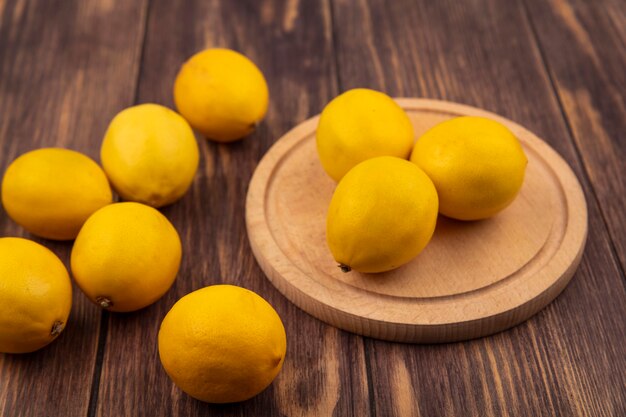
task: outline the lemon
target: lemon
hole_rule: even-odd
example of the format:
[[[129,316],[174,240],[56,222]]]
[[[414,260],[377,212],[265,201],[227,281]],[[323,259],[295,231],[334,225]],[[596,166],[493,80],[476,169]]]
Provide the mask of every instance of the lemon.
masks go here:
[[[180,299],[165,316],[158,335],[158,344],[160,359],[167,373],[177,386],[197,400],[214,403],[239,402],[253,397],[265,389],[274,379],[282,367],[286,351],[286,335],[281,319],[269,303],[253,292],[240,287],[228,285],[213,285],[193,292]]]
[[[107,179],[101,168],[90,158],[76,151],[58,148],[44,148],[25,153],[13,161],[6,170],[2,183],[2,202],[7,213],[12,219],[31,233],[48,239],[65,240],[74,239],[86,219],[94,212],[112,201],[112,193]]]
[[[335,181],[339,181],[352,167],[367,159],[379,156],[392,156],[408,159],[414,140],[414,131],[410,120],[402,108],[386,94],[363,88],[350,90],[333,99],[322,111],[316,133],[316,141],[319,158],[324,169]]]
[[[339,183],[331,199],[327,220],[327,241],[334,258],[345,273],[352,269],[361,272],[371,273],[388,271],[406,263],[420,253],[430,240],[435,229],[438,207],[438,198],[434,185],[423,171],[408,161],[394,157],[384,156],[369,159],[359,164],[349,171]]]
[[[190,126],[179,114],[165,107],[154,104],[143,104],[128,108],[117,114],[111,122],[105,135],[101,148],[101,158],[104,170],[118,193],[126,200],[139,202],[155,207],[159,207],[172,203],[182,197],[190,186],[196,173],[199,161],[198,146]]]
[[[7,237],[0,239],[0,352],[9,353],[25,353],[37,350],[52,342],[63,330],[67,322],[72,303],[72,287],[66,268],[56,255],[41,245],[27,239]]]
[[[424,170],[434,183],[439,195],[440,211],[443,215],[460,220],[476,220],[491,217],[506,207],[515,199],[523,183],[527,159],[518,140],[508,128],[498,122],[482,117],[472,117],[466,116],[452,119],[441,123],[430,129],[418,139],[412,152],[411,160]]]
[[[118,312],[125,312],[137,310],[147,306],[159,299],[171,286],[175,279],[180,265],[182,249],[178,233],[166,217],[154,208],[134,202],[126,202],[113,204],[100,209],[88,219],[76,238],[71,255],[71,268],[75,281],[90,300],[104,308]]]
[[[194,55],[182,65],[176,77],[173,90],[176,107],[192,126],[208,138],[221,142],[230,142],[244,137],[251,133],[267,112],[269,95],[266,81],[262,73],[252,61],[240,53],[227,49],[214,48],[202,51]]]

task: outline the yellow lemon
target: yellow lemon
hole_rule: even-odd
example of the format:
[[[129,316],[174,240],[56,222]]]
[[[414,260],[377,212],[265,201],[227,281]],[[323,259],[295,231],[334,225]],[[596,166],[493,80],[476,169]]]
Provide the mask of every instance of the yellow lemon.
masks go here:
[[[333,99],[324,109],[320,117],[316,135],[317,151],[323,168],[335,181],[339,181],[352,167],[367,159],[379,156],[392,156],[408,159],[414,139],[414,131],[410,120],[402,108],[386,94],[363,88],[350,90]]]
[[[227,49],[214,48],[202,51],[194,55],[181,66],[174,83],[174,100],[178,110],[189,122],[191,126],[210,139],[222,142],[230,142],[244,137],[251,133],[267,112],[269,95],[266,81],[262,73],[252,61],[240,53]]]
[[[359,164],[349,171],[339,183],[331,199],[327,220],[327,241],[334,258],[345,273],[353,269],[360,272],[372,273],[388,271],[408,262],[421,252],[430,240],[435,229],[438,207],[438,198],[434,185],[423,171],[408,161],[394,157],[384,156],[369,159]]]
[[[7,213],[12,219],[31,233],[48,239],[65,240],[74,239],[84,222],[93,212],[112,202],[112,193],[107,179],[101,168],[87,156],[71,150],[58,148],[44,148],[25,153],[13,161],[7,169],[2,182],[2,202]]]
[[[9,237],[0,239],[0,352],[9,353],[25,353],[37,350],[52,342],[65,328],[72,304],[72,287],[66,268],[56,255],[41,245],[26,239]]]
[[[460,220],[475,220],[487,218],[496,214],[510,204],[515,198],[523,183],[527,159],[518,140],[509,129],[497,122],[486,118],[469,116],[456,118],[443,122],[430,129],[418,139],[412,152],[411,160],[424,170],[434,183],[439,195],[440,211],[443,215]]]
[[[139,202],[155,207],[159,207],[172,203],[182,197],[191,185],[199,164],[199,154],[197,142],[189,125],[179,114],[165,107],[154,104],[142,104],[125,109],[112,120],[105,135],[101,148],[101,158],[104,170],[118,193],[126,200]]]
[[[167,218],[154,208],[134,202],[111,204],[94,213],[86,222],[76,239],[71,254],[71,268],[75,281],[90,300],[104,308],[118,312],[125,312],[137,310],[147,306],[159,299],[173,284],[179,269],[182,251],[179,235]]]
[[[282,367],[286,351],[286,335],[281,319],[269,303],[253,292],[240,287],[228,285],[213,285],[193,292],[180,299],[165,316],[158,335],[158,344],[160,359],[167,373],[177,386],[197,400],[214,403],[224,403],[244,401],[263,391],[274,379]]]

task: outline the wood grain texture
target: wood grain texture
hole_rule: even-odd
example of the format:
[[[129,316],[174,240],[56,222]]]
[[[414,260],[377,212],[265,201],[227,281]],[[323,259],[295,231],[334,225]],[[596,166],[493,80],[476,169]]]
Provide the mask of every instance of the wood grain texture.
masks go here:
[[[10,1],[0,1],[0,150],[0,173],[18,155],[39,147],[66,147],[83,152],[97,160],[99,152],[99,137],[106,125],[106,119],[112,116],[118,108],[132,102],[143,33],[142,18],[146,3],[142,1],[116,4],[93,1]],[[23,355],[0,354],[0,415],[11,416],[65,415],[78,416],[87,415],[92,387],[99,335],[101,311],[87,300],[74,284],[73,305],[68,324],[62,335],[49,346],[35,353]],[[2,236],[21,236],[33,239],[54,251],[68,267],[71,243],[62,243],[34,238],[10,220],[4,211],[0,209],[0,232]]]
[[[394,96],[421,96],[451,100],[486,108],[522,124],[542,137],[568,161],[582,182],[589,206],[589,238],[580,268],[563,294],[529,321],[501,334],[468,342],[438,346],[407,346],[366,340],[365,347],[374,386],[373,395],[376,415],[407,415],[406,410],[397,407],[400,398],[410,397],[422,415],[573,415],[614,416],[624,414],[626,376],[626,292],[617,259],[612,253],[610,237],[597,205],[591,195],[591,185],[585,180],[575,146],[570,136],[541,59],[522,5],[515,2],[483,1],[400,2],[360,1],[357,6],[347,0],[332,2],[341,91],[358,86],[379,88]],[[409,380],[412,389],[398,392],[384,388],[400,380]]]
[[[318,2],[247,1],[243,2],[205,1],[173,2],[165,0],[151,2],[137,102],[155,102],[172,106],[172,85],[179,66],[195,52],[207,47],[229,47],[242,52],[256,62],[267,77],[271,99],[267,118],[255,133],[238,143],[222,145],[198,137],[201,155],[200,168],[190,191],[182,200],[163,210],[180,233],[183,244],[183,262],[177,281],[165,297],[146,309],[132,314],[111,314],[101,377],[97,415],[191,416],[195,415],[250,416],[276,415],[295,416],[344,415],[369,415],[368,390],[362,338],[339,331],[316,320],[299,310],[275,290],[258,267],[250,250],[245,230],[244,205],[248,182],[258,161],[270,145],[288,129],[318,111],[335,93],[328,6]],[[158,356],[156,338],[160,322],[176,300],[189,292],[204,286],[220,283],[241,285],[258,293],[272,304],[283,319],[287,334],[287,354],[283,369],[272,385],[260,395],[241,404],[216,406],[196,401],[175,387],[162,369]]]
[[[524,0],[526,4],[540,48],[566,118],[594,192],[592,197],[597,199],[622,266],[623,272],[626,268],[626,195],[623,191],[626,187],[626,6],[623,1],[605,0],[592,2],[557,0],[546,1]]]
[[[0,414],[7,416],[75,415],[368,416],[484,415],[489,416],[626,416],[626,284],[615,253],[623,259],[623,177],[619,163],[623,153],[623,55],[623,10],[619,0],[553,2],[480,0],[387,2],[376,0],[309,2],[294,0],[226,1],[0,0],[0,168],[4,169],[15,156],[31,148],[50,145],[69,146],[96,158],[105,127],[116,112],[136,101],[171,105],[171,87],[178,65],[197,50],[209,46],[227,46],[244,52],[259,64],[270,84],[270,111],[257,132],[242,142],[220,146],[198,138],[203,161],[193,187],[183,200],[163,210],[181,233],[185,253],[181,272],[173,289],[155,305],[133,314],[105,314],[99,348],[100,314],[76,289],[72,314],[65,333],[45,350],[29,355],[0,355]],[[285,300],[265,278],[253,258],[245,233],[244,206],[247,183],[263,153],[286,131],[319,111],[339,91],[358,86],[379,88],[392,95],[440,98],[482,107],[516,121],[542,137],[571,164],[582,183],[589,205],[589,239],[579,270],[561,296],[528,322],[492,337],[445,345],[405,345],[361,338],[320,323]],[[274,305],[286,324],[288,336],[287,360],[276,382],[260,396],[242,404],[210,406],[183,395],[167,378],[158,360],[155,340],[161,318],[179,297],[202,286],[220,282],[235,283],[257,291]],[[25,235],[0,211],[1,235]],[[50,247],[67,263],[70,246],[38,240]],[[147,34],[140,57],[146,15]]]
[[[286,134],[266,153],[251,179],[246,204],[246,225],[252,249],[260,265],[274,285],[289,299],[304,310],[330,324],[363,335],[391,341],[427,343],[466,340],[495,333],[520,323],[552,301],[568,283],[580,261],[587,233],[587,209],[582,189],[571,169],[547,144],[523,127],[492,113],[472,107],[444,101],[406,98],[397,100],[411,120],[417,138],[442,121],[461,116],[486,117],[506,125],[521,142],[528,160],[523,186],[515,201],[495,217],[478,222],[459,222],[439,216],[433,238],[421,254],[402,267],[381,274],[342,273],[329,250],[326,239],[326,221],[328,206],[337,184],[323,170],[317,154],[314,136],[320,117],[310,118]]]

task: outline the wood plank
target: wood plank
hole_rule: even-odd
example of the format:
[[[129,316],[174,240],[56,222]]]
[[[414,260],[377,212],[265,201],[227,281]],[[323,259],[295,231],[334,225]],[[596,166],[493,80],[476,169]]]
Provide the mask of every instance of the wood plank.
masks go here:
[[[626,269],[626,145],[626,6],[623,1],[607,0],[588,2],[561,0],[543,1],[525,0],[533,28],[565,114],[581,158],[594,191],[592,197],[597,199],[622,266],[622,271]]]
[[[570,163],[583,184],[589,206],[589,237],[582,263],[572,282],[559,298],[526,323],[495,336],[462,343],[432,346],[405,346],[366,339],[365,348],[371,372],[376,415],[481,415],[492,416],[575,415],[612,416],[625,414],[626,358],[626,290],[604,221],[585,176],[533,37],[521,3],[494,1],[388,2],[361,0],[356,7],[350,0],[337,0],[332,3],[341,90],[362,86],[380,89],[394,96],[421,96],[457,101],[486,108],[522,124],[544,138]]]
[[[239,143],[220,145],[198,138],[201,151],[201,166],[191,190],[182,200],[163,210],[180,232],[183,243],[183,264],[176,283],[163,299],[152,306],[133,314],[111,315],[99,395],[98,416],[147,414],[163,416],[224,415],[242,416],[281,415],[369,415],[368,391],[362,338],[338,330],[315,320],[292,305],[271,286],[254,260],[245,232],[244,205],[248,182],[257,163],[269,146],[288,129],[317,112],[336,92],[331,47],[329,5],[313,2],[249,1],[245,2],[199,1],[176,2],[158,0],[151,3],[144,57],[142,65],[138,102],[158,102],[172,107],[172,86],[175,75],[182,62],[197,50],[212,46],[229,47],[243,52],[258,64],[267,77],[270,90],[270,106],[267,118],[257,132]],[[178,298],[195,289],[218,283],[231,283],[254,290],[269,301],[283,318],[288,338],[287,357],[282,371],[275,382],[262,394],[240,405],[213,406],[194,400],[175,387],[165,374],[159,361],[156,340],[160,321]]]
[[[98,160],[100,140],[108,119],[120,108],[132,102],[143,35],[143,18],[146,2],[57,1],[35,2],[8,0],[0,2],[0,150],[0,169],[2,173],[15,157],[31,149],[53,146],[73,148]],[[67,327],[58,340],[38,352],[22,355],[0,354],[0,414],[8,416],[41,415],[87,415],[92,388],[100,329],[101,312],[74,286],[73,307]],[[19,236],[34,238],[9,219],[4,211],[0,209],[0,232],[2,236]],[[71,244],[33,239],[53,250],[68,267]]]

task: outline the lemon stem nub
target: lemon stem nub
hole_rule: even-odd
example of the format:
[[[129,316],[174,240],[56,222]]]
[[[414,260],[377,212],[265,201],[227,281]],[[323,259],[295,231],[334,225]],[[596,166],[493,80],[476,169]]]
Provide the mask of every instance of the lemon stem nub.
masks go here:
[[[340,263],[338,266],[341,270],[343,273],[347,273],[351,271],[352,270],[350,266]]]
[[[52,326],[51,331],[51,336],[54,337],[58,336],[62,331],[64,327],[64,326],[63,322],[59,321],[55,321]]]
[[[112,306],[113,305],[112,301],[105,297],[98,297],[97,296],[96,301],[102,308],[106,309]]]

